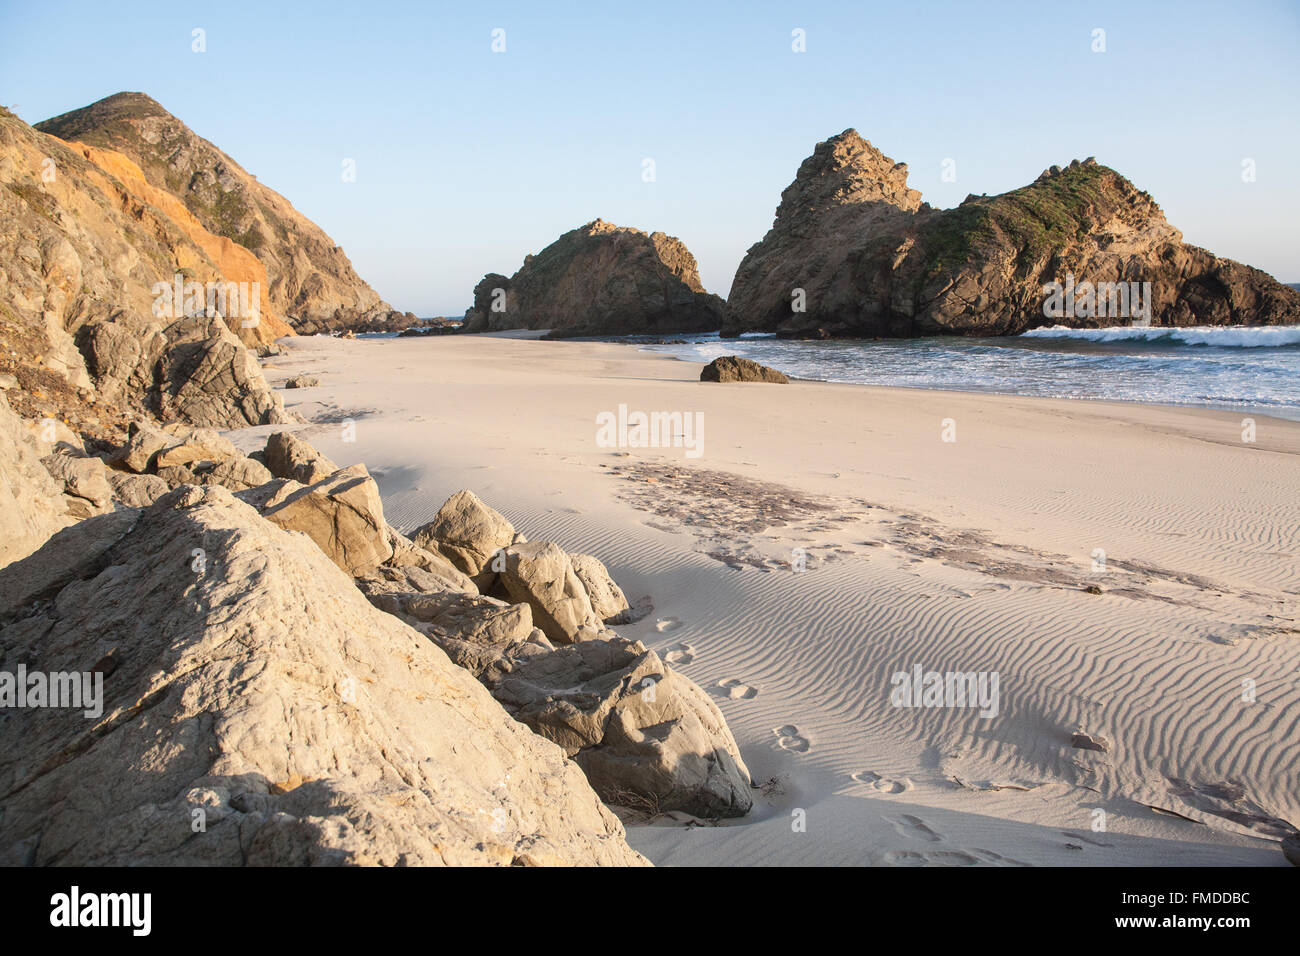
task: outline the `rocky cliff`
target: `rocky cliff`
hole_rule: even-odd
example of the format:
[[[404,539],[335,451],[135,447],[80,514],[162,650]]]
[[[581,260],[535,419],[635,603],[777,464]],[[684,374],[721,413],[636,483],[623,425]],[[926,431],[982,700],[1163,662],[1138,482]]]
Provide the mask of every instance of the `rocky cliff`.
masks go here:
[[[700,282],[696,261],[682,241],[659,232],[647,235],[639,230],[619,227],[598,219],[563,235],[536,255],[527,256],[522,267],[510,278],[492,272],[474,288],[474,306],[466,313],[465,332],[522,328],[552,330],[556,336],[605,335],[712,331],[720,327],[724,305],[722,298],[706,292]]]
[[[0,343],[0,381],[15,412],[27,420],[64,425],[92,439],[119,442],[129,421],[142,415],[226,427],[283,422],[288,419],[245,344],[264,343],[291,331],[274,307],[246,308],[264,274],[258,261],[240,246],[207,231],[183,206],[151,187],[131,159],[110,151],[68,143],[35,130],[6,111],[0,111]],[[179,280],[180,299],[171,294]]]
[[[892,161],[851,129],[818,145],[782,196],[772,229],[748,251],[737,271],[727,304],[724,335],[763,330],[796,337],[968,335],[1010,335],[1043,325],[1098,327],[1148,320],[1154,326],[1300,323],[1300,295],[1261,272],[1185,243],[1151,197],[1116,172],[1090,159],[1045,171],[1033,184],[996,196],[970,196],[953,210],[933,210],[907,183],[907,166]],[[1055,282],[1070,291],[1045,315],[1046,287]]]
[[[297,211],[285,198],[262,184],[220,149],[201,137],[148,96],[140,93],[118,93],[91,105],[39,123],[35,128],[64,140],[115,151],[134,163],[151,186],[178,199],[205,229],[250,251],[263,265],[269,282],[264,292],[271,306],[286,318],[296,331],[306,334],[332,330],[374,331],[399,330],[416,321],[414,316],[393,310],[357,275],[343,250],[321,229]]]

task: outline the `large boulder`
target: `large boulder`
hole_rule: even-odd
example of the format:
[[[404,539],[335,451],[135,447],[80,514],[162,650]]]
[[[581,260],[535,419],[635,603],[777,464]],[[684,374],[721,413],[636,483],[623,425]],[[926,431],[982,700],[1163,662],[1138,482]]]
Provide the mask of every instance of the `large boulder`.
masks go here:
[[[218,462],[242,456],[232,443],[213,429],[181,424],[168,424],[163,430],[176,438],[177,442],[159,451],[154,462],[155,467],[160,468],[176,465],[188,465],[192,467],[199,462]]]
[[[699,381],[706,382],[730,383],[737,382],[761,382],[783,384],[789,384],[789,379],[782,373],[748,359],[737,356],[724,356],[713,360],[702,369]]]
[[[575,572],[569,556],[557,544],[541,541],[516,543],[505,550],[504,570],[500,574],[500,580],[513,603],[527,603],[532,609],[534,622],[553,643],[562,644],[598,638],[603,630],[603,622],[594,609],[586,589]]]
[[[104,400],[124,403],[133,396],[144,396],[155,384],[155,369],[167,346],[167,339],[159,323],[152,323],[142,326],[124,320],[99,322],[87,327],[81,335],[81,346],[90,373],[94,376],[99,394]]]
[[[130,424],[128,442],[116,452],[113,465],[138,474],[152,472],[157,466],[157,457],[159,453],[178,442],[177,437],[145,421],[136,420]]]
[[[378,488],[363,465],[358,464],[338,471],[330,477],[309,486],[299,486],[293,482],[284,482],[265,505],[264,516],[278,526],[307,534],[338,567],[353,576],[374,568],[390,559],[393,555]]]
[[[112,510],[114,494],[103,461],[94,457],[79,457],[63,454],[50,454],[41,459],[47,471],[62,485],[67,513],[78,519]]]
[[[125,473],[110,470],[107,476],[112,487],[115,499],[127,507],[133,508],[146,507],[152,504],[170,490],[166,481],[154,475]]]
[[[1262,272],[1183,242],[1152,197],[1114,170],[1089,159],[1044,171],[1034,183],[999,195],[970,195],[955,209],[932,209],[907,182],[907,165],[894,162],[851,129],[818,144],[783,194],[771,230],[748,250],[736,272],[727,301],[723,335],[765,330],[789,337],[914,337],[944,334],[1006,336],[1048,324],[1088,327],[1128,325],[1143,317],[1156,326],[1300,323],[1300,294]],[[1081,284],[1148,283],[1142,316],[1107,303],[1104,311],[1085,303]],[[1071,315],[1046,316],[1047,285],[1081,283]]]
[[[519,662],[493,685],[493,693],[517,719],[560,746],[582,767],[591,784],[606,802],[650,813],[677,810],[703,817],[743,816],[752,806],[751,777],[720,711],[697,685],[671,670],[641,644],[616,638],[575,644]]]
[[[474,579],[480,590],[487,590],[498,573],[491,567],[492,559],[497,552],[511,544],[515,536],[514,528],[506,518],[483,502],[472,491],[462,490],[451,496],[443,505],[433,519],[416,530],[411,539],[416,545],[427,550],[440,552],[460,570]]]
[[[596,616],[608,625],[629,623],[631,611],[623,591],[612,578],[603,562],[591,555],[570,553],[569,557],[575,574],[589,597]]]
[[[0,390],[0,567],[25,556],[37,549],[57,531],[75,519],[68,514],[62,486],[42,464],[42,449],[22,425],[21,419],[12,412],[4,392]]]
[[[481,686],[422,635],[369,605],[349,580],[310,542],[275,528],[220,487],[174,491],[142,513],[124,536],[104,539],[92,527],[117,515],[92,518],[65,532],[91,560],[46,603],[26,605],[0,629],[3,659],[25,661],[30,672],[85,672],[97,667],[102,676],[102,714],[87,720],[81,707],[8,709],[0,769],[0,860],[31,865],[303,865],[643,864],[626,844],[621,826],[559,749],[511,719]]]
[[[222,460],[197,472],[195,477],[199,484],[215,484],[223,486],[232,491],[240,491],[257,487],[272,481],[274,476],[257,460],[241,456],[237,456]]]
[[[276,432],[269,437],[264,452],[265,465],[274,477],[294,480],[302,484],[312,484],[338,471],[338,466],[306,441],[289,432]]]

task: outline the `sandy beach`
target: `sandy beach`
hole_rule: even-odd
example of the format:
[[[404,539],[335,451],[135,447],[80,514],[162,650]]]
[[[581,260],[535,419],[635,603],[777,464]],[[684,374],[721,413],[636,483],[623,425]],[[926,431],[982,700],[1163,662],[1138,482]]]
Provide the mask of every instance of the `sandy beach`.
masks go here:
[[[378,481],[388,522],[406,532],[427,521],[456,490],[470,488],[530,537],[600,556],[632,601],[654,610],[618,632],[644,642],[717,699],[760,789],[751,815],[713,827],[670,818],[628,828],[629,843],[659,865],[1283,865],[1278,820],[1300,823],[1300,496],[1300,424],[1256,416],[1254,442],[1243,441],[1242,415],[1201,410],[798,382],[788,385],[699,383],[700,367],[616,344],[459,336],[405,339],[292,338],[265,367],[272,384],[309,372],[321,385],[285,391],[286,406],[312,422],[299,433],[341,465],[364,462]],[[892,677],[916,669],[997,675],[996,715],[968,706],[894,707]],[[679,447],[602,447],[596,421],[624,405],[629,411],[701,413],[698,457]],[[229,433],[246,451],[260,447],[271,426]],[[1108,742],[1106,752],[1071,746],[1076,731]]]

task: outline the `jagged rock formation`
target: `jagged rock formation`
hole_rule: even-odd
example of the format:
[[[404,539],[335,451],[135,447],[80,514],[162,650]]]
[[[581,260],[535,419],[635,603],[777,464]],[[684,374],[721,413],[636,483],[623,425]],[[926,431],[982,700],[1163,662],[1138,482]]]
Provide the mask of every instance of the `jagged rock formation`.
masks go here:
[[[43,551],[0,571],[0,656],[33,672],[94,672],[102,676],[102,713],[84,717],[87,707],[9,707],[2,713],[6,746],[0,749],[0,861],[28,865],[285,865],[644,864],[625,842],[623,828],[560,749],[510,718],[470,673],[456,666],[426,637],[369,604],[348,578],[308,538],[278,529],[224,489],[186,486],[150,506],[91,518],[60,533],[46,548],[76,560],[40,560]]]
[[[157,198],[127,159],[98,150],[80,150],[35,130],[6,111],[0,111],[0,340],[0,373],[12,374],[17,387],[9,389],[10,404],[24,419],[64,422],[74,431],[110,445],[120,443],[126,425],[143,414],[224,428],[287,421],[281,398],[270,388],[237,332],[252,340],[291,331],[265,308],[255,322],[227,306],[220,317],[183,317],[183,303],[174,308],[154,291],[157,283],[171,287],[177,274],[208,288],[237,282],[229,276],[256,275],[255,260],[241,257],[231,243],[206,233],[180,209],[178,222],[153,203]]]
[[[497,331],[507,329],[550,329],[554,337],[566,336],[713,331],[720,327],[724,301],[703,289],[694,257],[680,240],[660,232],[649,234],[597,220],[566,233],[536,255],[527,256],[523,265],[511,278],[491,272],[474,288],[474,306],[465,314],[464,332]]]
[[[251,252],[263,266],[269,283],[263,289],[273,309],[286,317],[295,330],[304,334],[334,330],[397,331],[417,322],[416,316],[391,309],[355,272],[343,250],[316,225],[296,211],[286,199],[259,182],[220,149],[198,135],[151,98],[141,93],[123,92],[37,124],[36,129],[64,140],[109,150],[126,156],[155,190],[178,199],[207,231]]]
[[[426,635],[445,651],[454,663],[465,668],[490,687],[522,659],[555,650],[540,630],[533,627],[530,607],[525,604],[511,604],[489,596],[448,589],[442,580],[393,568],[382,568],[357,579],[358,586],[375,606],[400,618]]]
[[[1045,285],[1053,282],[1150,283],[1150,323],[1157,326],[1300,323],[1300,295],[1263,273],[1185,243],[1150,196],[1111,169],[1088,160],[1046,170],[1033,184],[998,196],[970,196],[954,210],[932,210],[906,183],[906,165],[895,163],[850,129],[818,145],[782,196],[772,230],[748,251],[737,271],[728,300],[724,335],[763,330],[796,337],[864,336],[1003,335],[1051,324],[1090,327],[1130,324],[1136,316],[1119,314],[1112,301],[1103,316],[1079,303],[1071,315],[1044,316]]]

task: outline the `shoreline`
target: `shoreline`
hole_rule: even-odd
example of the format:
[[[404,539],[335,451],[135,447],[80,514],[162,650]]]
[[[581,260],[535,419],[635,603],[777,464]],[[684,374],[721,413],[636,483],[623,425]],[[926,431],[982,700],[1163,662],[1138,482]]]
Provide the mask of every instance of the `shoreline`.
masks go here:
[[[1122,406],[1132,405],[1172,410],[1184,410],[1244,414],[1250,417],[1264,417],[1274,421],[1300,424],[1300,418],[1292,419],[1265,411],[1254,411],[1233,408],[1225,405],[1202,405],[1162,403],[1133,400],[1095,398],[1088,396],[1068,396],[1056,397],[1020,395],[1012,392],[963,388],[940,388],[932,386],[916,386],[897,384],[888,385],[805,378],[789,375],[791,382],[812,383],[827,385],[936,393],[952,392],[974,396],[982,395],[1024,399],[1048,402],[1078,402]],[[662,355],[669,359],[702,366],[706,364],[679,356],[652,352],[648,349],[642,348],[637,350]],[[633,346],[637,343],[612,343]]]
[[[1077,396],[1056,397],[1028,395],[992,390],[849,382],[799,377],[786,373],[792,383],[896,392],[915,392],[933,396],[952,394],[974,397],[1004,398],[1030,402],[1057,403],[1080,403],[1117,411],[1132,407],[1156,409],[1171,412],[1187,412],[1264,418],[1271,422],[1300,429],[1300,419],[1292,419],[1265,411],[1250,411],[1222,405],[1175,404],[1145,401]],[[548,341],[577,344],[584,343],[619,346],[632,349],[638,353],[702,368],[706,363],[668,353],[652,351],[643,344],[616,339],[575,338]],[[465,333],[466,338],[501,339],[511,341],[538,341],[547,330],[529,330],[527,334],[514,334],[506,332]],[[379,341],[399,340],[401,335],[390,333],[358,335],[358,340]],[[1300,447],[1287,453],[1300,454]]]
[[[1085,395],[1058,396],[1025,395],[1008,391],[927,385],[887,384],[841,381],[797,376],[786,372],[792,381],[830,385],[847,385],[856,387],[913,390],[927,392],[953,392],[970,395],[984,395],[1043,400],[1108,404],[1123,406],[1133,405],[1171,409],[1198,410],[1240,415],[1246,417],[1263,417],[1273,421],[1300,423],[1300,406],[1287,406],[1295,411],[1296,417],[1292,418],[1270,411],[1268,407],[1242,403],[1236,406],[1224,403],[1207,404],[1154,402],[1136,399],[1102,398]],[[653,351],[653,343],[628,341],[628,337],[597,338],[582,337],[554,341],[581,342],[627,346],[644,353],[696,365],[706,364],[694,359],[667,352]],[[537,340],[549,330],[513,330],[509,332],[464,333],[469,336],[507,339],[516,341]],[[358,338],[378,341],[399,338],[397,333],[364,334]],[[836,340],[862,343],[876,340]],[[1020,336],[1003,336],[1014,341]],[[720,342],[738,341],[733,339],[720,339]]]
[[[379,484],[387,519],[403,530],[424,522],[451,493],[468,487],[528,535],[600,557],[633,601],[648,597],[654,612],[618,632],[644,642],[707,691],[722,710],[761,789],[751,816],[716,827],[631,826],[628,841],[658,864],[833,863],[992,865],[1285,864],[1265,821],[1246,825],[1223,816],[1247,811],[1215,800],[1223,780],[1241,780],[1251,807],[1272,820],[1300,816],[1297,746],[1289,729],[1300,719],[1300,692],[1284,680],[1299,665],[1300,569],[1286,547],[1300,528],[1300,505],[1285,491],[1300,482],[1300,423],[1267,419],[1254,446],[1241,445],[1239,416],[1203,409],[807,382],[784,386],[699,384],[697,366],[610,343],[445,336],[403,341],[294,339],[266,372],[275,381],[306,371],[321,378],[320,387],[284,392],[288,406],[315,420],[302,434],[341,465],[365,462]],[[914,665],[1001,674],[1003,712],[991,722],[960,710],[899,710],[889,705],[890,675]],[[704,413],[704,455],[689,461],[680,449],[597,448],[594,415],[621,402],[633,407]],[[1233,703],[1242,668],[1257,678],[1264,703],[1252,710]],[[1112,741],[1107,755],[1072,748],[1069,736],[1080,729]],[[1109,570],[1094,577],[1088,563],[1098,546],[1108,552]],[[1112,820],[1102,839],[1089,828],[1096,808]],[[941,418],[956,419],[957,442],[940,441]],[[790,813],[807,810],[808,832],[792,834]],[[807,573],[790,573],[795,548],[806,552]],[[230,436],[252,445],[266,426]],[[339,435],[343,419],[354,421],[355,442]]]

